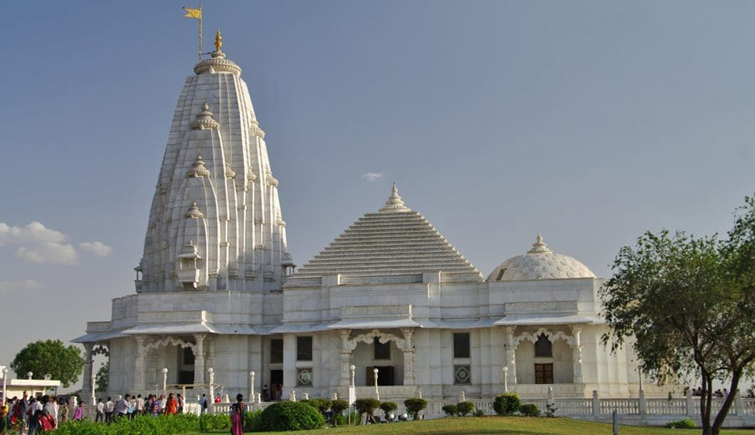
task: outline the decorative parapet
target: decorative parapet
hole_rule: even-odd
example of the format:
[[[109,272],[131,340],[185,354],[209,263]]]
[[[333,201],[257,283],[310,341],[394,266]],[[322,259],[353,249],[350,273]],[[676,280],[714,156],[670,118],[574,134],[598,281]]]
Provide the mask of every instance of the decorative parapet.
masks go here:
[[[538,302],[511,302],[505,304],[505,310],[506,314],[533,314],[546,312],[550,314],[557,313],[576,313],[578,310],[578,306],[577,301],[540,301]]]
[[[341,319],[366,318],[412,318],[412,304],[407,305],[359,306],[347,306],[341,307]]]

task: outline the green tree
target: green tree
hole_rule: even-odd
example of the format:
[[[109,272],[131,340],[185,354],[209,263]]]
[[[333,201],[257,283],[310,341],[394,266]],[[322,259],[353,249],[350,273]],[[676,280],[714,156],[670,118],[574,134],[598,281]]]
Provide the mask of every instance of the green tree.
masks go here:
[[[61,340],[40,340],[29,344],[17,353],[10,366],[18,378],[24,378],[29,371],[40,377],[49,374],[55,380],[60,380],[62,386],[66,388],[77,382],[83,367],[83,360],[81,356],[80,349],[73,345],[66,347]]]
[[[743,377],[752,367],[755,356],[755,201],[748,197],[725,241],[715,237],[695,238],[678,231],[672,237],[667,230],[656,234],[648,232],[638,239],[635,247],[624,246],[619,252],[613,265],[614,275],[599,291],[604,303],[603,315],[611,329],[602,339],[615,350],[625,344],[633,347],[639,358],[642,370],[662,383],[693,372],[702,379],[701,416],[704,435],[718,435],[736,394],[729,394],[711,424],[713,380],[729,382],[729,391],[736,392]]]
[[[408,413],[412,415],[413,420],[417,420],[420,412],[428,407],[428,400],[421,398],[408,398],[404,402],[405,407]]]
[[[95,383],[97,393],[98,392],[105,392],[108,390],[109,382],[109,360],[101,365],[96,374]]]

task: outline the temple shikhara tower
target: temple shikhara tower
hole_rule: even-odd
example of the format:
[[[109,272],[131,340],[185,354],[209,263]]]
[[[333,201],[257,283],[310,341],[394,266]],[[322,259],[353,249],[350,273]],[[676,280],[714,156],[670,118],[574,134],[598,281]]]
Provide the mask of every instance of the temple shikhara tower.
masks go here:
[[[146,393],[191,388],[190,397],[207,392],[211,381],[228,394],[259,392],[267,385],[267,399],[302,397],[345,397],[353,381],[358,397],[372,397],[378,384],[382,400],[398,401],[419,395],[429,399],[487,398],[511,390],[526,398],[561,397],[591,397],[593,391],[612,397],[636,396],[643,387],[634,355],[627,349],[610,354],[599,341],[607,328],[599,316],[601,305],[597,292],[603,282],[578,260],[552,251],[540,235],[519,255],[504,261],[485,278],[423,215],[406,205],[395,185],[375,206],[298,271],[287,249],[286,230],[266,143],[239,66],[225,56],[218,33],[215,52],[195,65],[193,74],[186,79],[176,107],[150,211],[142,257],[137,266],[134,293],[113,300],[110,321],[88,322],[85,335],[74,340],[86,347],[83,395],[90,401],[94,354],[109,357],[109,395]],[[645,386],[648,395],[661,391]]]

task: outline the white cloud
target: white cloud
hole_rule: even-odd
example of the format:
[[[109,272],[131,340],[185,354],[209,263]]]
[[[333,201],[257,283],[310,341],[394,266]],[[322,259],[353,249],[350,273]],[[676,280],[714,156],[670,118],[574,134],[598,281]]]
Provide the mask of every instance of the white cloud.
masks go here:
[[[96,256],[101,257],[105,257],[111,252],[112,248],[109,246],[102,243],[98,241],[88,242],[79,243],[79,247],[84,251],[90,252]]]
[[[382,173],[372,172],[368,172],[363,174],[362,173],[361,179],[366,181],[373,182],[382,179],[383,175]]]
[[[31,262],[38,263],[45,263],[49,262],[70,265],[77,263],[77,254],[74,245],[51,242],[42,242],[26,246],[20,247],[16,252],[16,256]]]
[[[34,221],[23,227],[19,226],[10,226],[4,223],[0,222],[0,245],[11,244],[23,244],[21,245],[43,242],[61,243],[68,239],[63,233],[47,228],[40,222]]]
[[[31,279],[26,280],[13,282],[14,281],[0,281],[0,294],[4,294],[8,293],[12,291],[25,290],[37,289],[42,287],[41,283]]]

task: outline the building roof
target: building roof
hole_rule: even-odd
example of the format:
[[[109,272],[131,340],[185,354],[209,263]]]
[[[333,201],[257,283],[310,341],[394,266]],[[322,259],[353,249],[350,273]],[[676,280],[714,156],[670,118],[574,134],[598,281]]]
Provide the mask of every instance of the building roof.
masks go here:
[[[488,277],[486,281],[515,281],[549,279],[590,278],[596,277],[588,267],[574,258],[551,251],[543,241],[542,235],[538,234],[536,241],[527,253],[510,258],[497,267]]]
[[[404,204],[394,184],[391,196],[383,207],[376,213],[367,213],[353,224],[327,247],[296,272],[288,282],[325,275],[340,274],[347,276],[368,277],[388,277],[402,275],[415,275],[424,273],[441,271],[445,274],[467,275],[468,279],[481,280],[481,273],[445,239],[420,213],[413,211]]]

